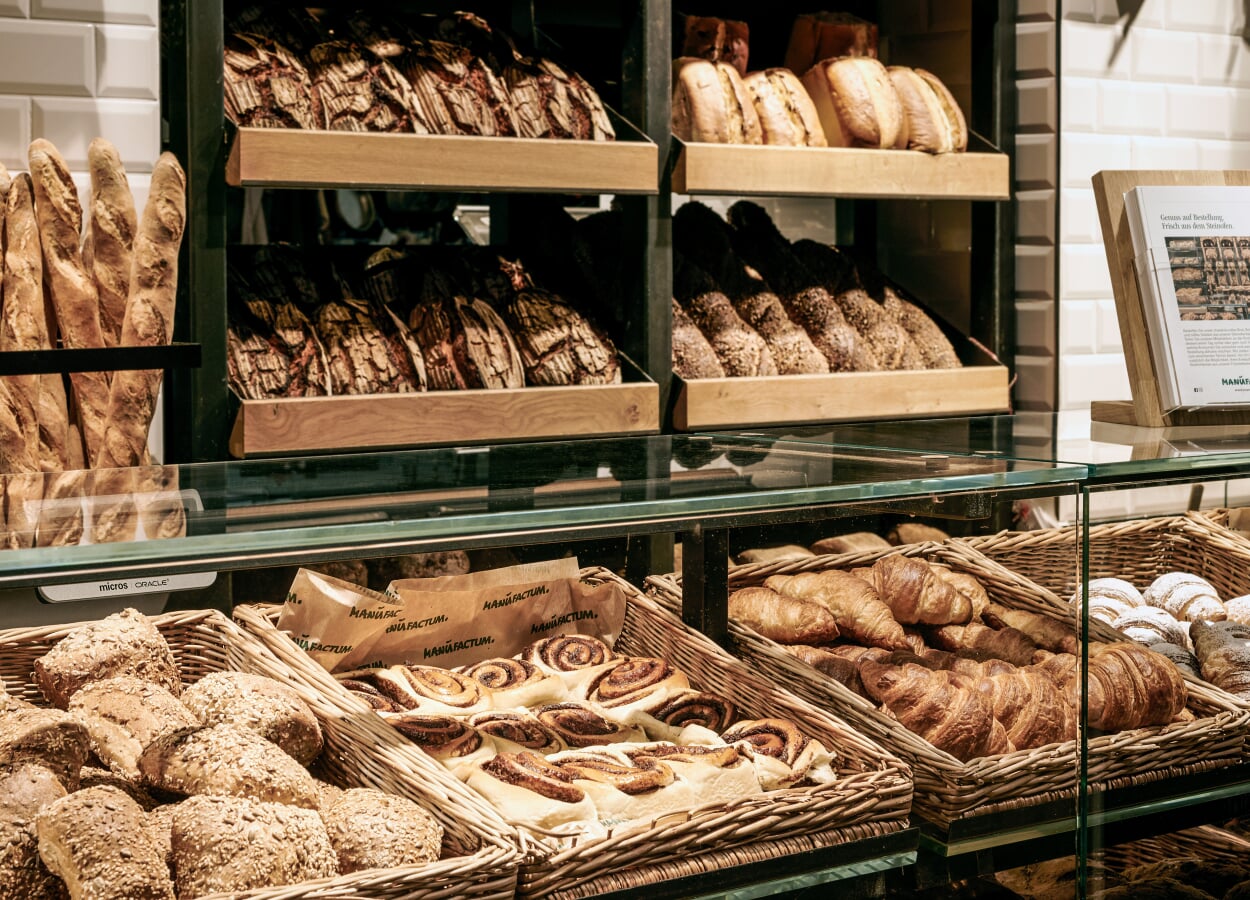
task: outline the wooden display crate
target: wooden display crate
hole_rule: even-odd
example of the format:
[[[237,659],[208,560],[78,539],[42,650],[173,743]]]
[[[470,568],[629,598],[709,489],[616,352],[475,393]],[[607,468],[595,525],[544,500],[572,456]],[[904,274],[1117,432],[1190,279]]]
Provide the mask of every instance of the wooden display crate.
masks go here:
[[[678,193],[746,196],[753,195],[824,195],[851,198],[882,198],[1006,200],[1010,198],[1009,157],[977,138],[972,152],[935,155],[918,151],[845,148],[788,147],[676,142],[678,153],[672,177],[672,190]]]
[[[955,347],[966,364],[960,369],[835,373],[831,374],[716,378],[685,381],[674,376],[673,428],[684,431],[828,422],[877,420],[996,413],[1010,410],[1009,374],[1007,368],[981,346],[966,339]]]
[[[241,458],[330,451],[375,450],[386,448],[599,437],[612,435],[657,433],[660,427],[658,386],[645,377],[627,357],[621,356],[624,380],[621,384],[465,390],[253,400],[240,400],[229,442],[231,456]]]
[[[227,182],[233,186],[419,190],[508,191],[587,193],[656,194],[659,188],[658,148],[628,122],[612,114],[617,141],[591,141],[498,137],[341,132],[274,128],[240,128],[235,132],[226,168]]]

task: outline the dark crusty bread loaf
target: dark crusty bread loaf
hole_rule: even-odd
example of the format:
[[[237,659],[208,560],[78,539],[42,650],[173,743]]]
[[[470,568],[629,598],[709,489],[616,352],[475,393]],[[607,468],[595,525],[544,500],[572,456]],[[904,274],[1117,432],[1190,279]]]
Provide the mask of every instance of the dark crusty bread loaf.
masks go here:
[[[883,290],[884,301],[883,306],[887,313],[909,333],[924,358],[926,368],[937,369],[959,368],[962,364],[954,348],[939,326],[918,306],[905,298],[892,286],[886,285]]]
[[[207,726],[226,723],[249,729],[277,745],[302,765],[308,766],[321,752],[323,741],[320,725],[312,711],[293,689],[273,679],[253,674],[227,671],[209,674],[184,690],[181,701],[200,723]]]
[[[417,388],[415,374],[410,359],[391,342],[364,301],[345,299],[326,302],[317,309],[315,319],[317,334],[326,351],[333,395],[414,392]]]
[[[784,63],[785,67],[796,73],[803,74],[820,61],[843,56],[863,56],[876,58],[878,51],[878,25],[848,13],[838,12],[819,12],[797,16],[793,25]]]
[[[684,19],[684,35],[682,56],[699,58],[715,62],[724,62],[734,67],[744,77],[747,73],[749,54],[749,27],[746,22],[706,17],[686,15]]]
[[[295,884],[338,874],[336,858],[321,818],[316,811],[237,797],[199,796],[180,803],[172,810],[171,845],[179,897],[189,898],[220,892],[234,892]]]
[[[170,649],[161,634],[146,616],[134,609],[128,609],[75,629],[34,662],[34,680],[50,703],[63,709],[76,691],[89,682],[120,675],[132,675],[161,685],[176,696],[181,693],[181,680]]]
[[[90,752],[88,734],[84,726],[71,715],[60,710],[42,708],[15,709],[0,718],[0,769],[16,767],[24,763],[34,763],[50,770],[67,790],[72,791],[78,787],[80,772]]]
[[[691,142],[742,144],[760,144],[764,141],[761,125],[749,92],[736,69],[728,64],[690,58],[680,58],[673,63],[672,132],[681,140]]]
[[[128,675],[88,683],[70,698],[69,710],[85,727],[90,737],[92,752],[116,774],[132,781],[139,780],[138,760],[145,747],[164,733],[197,724],[195,716],[172,694],[160,685]]]
[[[513,136],[518,134],[518,127],[505,80],[465,45],[437,39],[423,39],[411,33],[405,47],[393,60],[410,82],[432,130],[437,133],[491,136]]]
[[[777,375],[777,368],[765,340],[742,320],[727,297],[719,291],[713,279],[689,260],[677,259],[676,265],[675,291],[679,300],[713,348],[727,376]]]
[[[616,132],[596,91],[579,75],[546,58],[529,58],[516,54],[504,73],[516,120],[518,134],[523,137],[589,140],[613,140]]]
[[[674,373],[685,380],[725,377],[725,371],[711,345],[675,297],[672,301],[672,361]]]
[[[174,900],[174,891],[165,862],[146,831],[144,812],[124,792],[108,787],[93,787],[57,800],[45,807],[35,819],[41,857],[49,869],[64,880],[74,900]]]
[[[225,115],[239,127],[289,127],[307,129],[326,128],[323,108],[306,67],[291,50],[274,38],[254,33],[226,34],[224,60]]]
[[[260,801],[283,803],[313,809],[318,808],[319,798],[315,781],[303,767],[276,745],[247,729],[225,724],[212,726],[185,728],[163,735],[145,749],[138,763],[144,785],[169,793],[187,795],[246,796]]]
[[[863,57],[844,57],[820,62],[805,74],[803,83],[815,105],[829,146],[859,146],[886,149],[896,146],[900,132],[905,126],[903,109],[895,87],[883,65],[875,59]]]
[[[321,812],[331,844],[337,855],[339,871],[344,874],[371,868],[387,868],[413,865],[437,860],[440,854],[443,828],[428,811],[410,800],[371,789],[352,789],[344,792],[329,807]]]
[[[311,48],[307,57],[309,74],[323,109],[327,128],[331,130],[362,132],[390,132],[428,134],[431,130],[419,101],[407,79],[394,65],[357,44],[343,40],[328,40]]]
[[[768,145],[825,147],[827,143],[816,108],[803,85],[791,70],[782,68],[772,68],[748,74],[744,80],[755,106],[761,125],[764,143]]]
[[[311,322],[283,285],[266,281],[263,288],[255,286],[243,273],[250,260],[231,261],[228,271],[228,305],[229,317],[227,366],[231,386],[240,397],[251,399],[294,396],[324,396],[330,393],[330,378],[326,353]],[[268,266],[268,254],[257,253],[253,264],[257,271]]]

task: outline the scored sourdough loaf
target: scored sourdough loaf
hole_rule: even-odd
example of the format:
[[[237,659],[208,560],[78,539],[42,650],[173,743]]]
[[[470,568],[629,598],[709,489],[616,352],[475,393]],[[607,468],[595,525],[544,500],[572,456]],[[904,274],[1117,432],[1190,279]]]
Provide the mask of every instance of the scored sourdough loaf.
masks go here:
[[[691,142],[742,144],[762,144],[763,136],[759,118],[749,92],[737,70],[728,64],[684,57],[673,62],[672,131],[680,140]]]
[[[894,146],[899,149],[910,149],[933,153],[945,153],[965,150],[967,145],[967,128],[961,111],[945,86],[932,73],[902,66],[891,66],[888,70],[890,78],[896,89],[904,112],[904,122]]]
[[[894,147],[905,124],[903,109],[896,89],[885,67],[877,59],[862,57],[846,57],[819,62],[803,76],[803,83],[816,107],[829,147],[869,147],[885,149]]]
[[[224,57],[224,91],[226,116],[238,127],[289,127],[307,129],[325,128],[323,109],[307,69],[294,53],[273,37],[252,33],[232,33],[225,36]]]
[[[770,68],[765,70],[746,74],[744,81],[752,97],[761,126],[764,145],[826,147],[827,143],[816,108],[803,85],[793,72],[784,68]]]
[[[95,282],[83,263],[80,247],[82,213],[77,191],[65,161],[52,143],[38,138],[30,145],[28,157],[35,198],[35,211],[40,233],[46,290],[50,296],[64,347],[76,349],[94,349],[104,347]],[[88,465],[96,465],[103,449],[109,402],[109,378],[103,371],[70,374]]]

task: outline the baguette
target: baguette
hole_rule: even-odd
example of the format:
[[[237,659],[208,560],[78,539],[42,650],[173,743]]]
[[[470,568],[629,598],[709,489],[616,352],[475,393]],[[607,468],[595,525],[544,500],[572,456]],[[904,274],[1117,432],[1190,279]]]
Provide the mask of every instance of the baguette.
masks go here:
[[[134,244],[133,265],[121,338],[121,346],[154,346],[171,342],[177,278],[178,254],[186,219],[186,180],[182,168],[171,153],[161,155],[152,176],[151,190]],[[97,465],[101,467],[125,467],[138,465],[144,456],[150,426],[163,374],[161,370],[130,370],[117,372],[109,395],[105,434]]]
[[[103,138],[95,138],[87,149],[91,184],[89,239],[91,251],[89,267],[94,279],[98,294],[101,325],[105,346],[117,346],[120,340],[128,295],[133,245],[137,224],[134,202],[123,165],[116,148]]]
[[[81,440],[71,436],[67,398],[62,376],[58,374],[39,375],[39,390],[37,400],[37,417],[39,425],[39,458],[40,470],[45,473],[53,473],[80,467],[74,465],[74,455],[71,451],[71,440]],[[80,448],[76,456],[82,457]]]
[[[44,310],[42,263],[38,229],[35,220],[32,183],[29,175],[22,173],[13,180],[4,202],[3,285],[3,317],[0,321],[0,350],[32,350],[50,347]],[[8,459],[4,470],[10,472],[33,472],[39,470],[39,451],[38,408],[40,379],[38,375],[9,377],[5,379],[10,390],[11,408],[21,427],[20,459]]]
[[[104,344],[100,322],[96,287],[82,260],[79,241],[82,228],[82,213],[75,187],[64,159],[50,142],[39,138],[30,145],[29,161],[35,196],[35,210],[42,246],[45,281],[52,300],[62,341],[66,347],[78,349],[101,348]],[[109,398],[109,381],[106,372],[71,373],[70,379],[80,419],[88,462],[94,464],[100,453]]]

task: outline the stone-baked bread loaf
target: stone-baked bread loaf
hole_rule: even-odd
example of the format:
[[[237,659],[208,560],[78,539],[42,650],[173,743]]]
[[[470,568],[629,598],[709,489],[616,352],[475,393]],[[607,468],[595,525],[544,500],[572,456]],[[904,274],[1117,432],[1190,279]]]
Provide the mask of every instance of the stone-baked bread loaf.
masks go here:
[[[171,845],[179,897],[190,898],[218,892],[231,892],[288,885],[338,874],[336,858],[320,816],[315,811],[276,803],[260,802],[240,797],[198,796],[179,803],[171,812]]]
[[[47,700],[56,707],[65,709],[71,696],[86,683],[119,675],[132,675],[161,685],[177,697],[181,692],[181,681],[171,650],[161,634],[146,616],[134,609],[127,609],[102,620],[77,628],[60,641],[45,655],[35,660],[33,678]]]
[[[673,134],[685,142],[739,144],[763,144],[763,131],[749,91],[736,69],[727,63],[684,57],[673,62],[673,89],[671,123]]]
[[[201,725],[229,724],[250,729],[278,746],[301,764],[307,766],[320,754],[323,744],[323,738],[316,716],[293,689],[273,679],[253,674],[228,671],[210,673],[185,689],[181,700]]]
[[[319,794],[315,780],[300,764],[274,744],[247,729],[225,724],[206,727],[192,727],[165,734],[147,747],[138,762],[144,785],[169,793],[187,795],[245,796],[260,801],[284,803],[315,810],[319,805]]]
[[[31,707],[27,709],[17,709],[0,716],[0,769],[15,767],[24,763],[36,763],[52,771],[67,790],[74,790],[78,787],[80,772],[90,752],[88,734],[84,726],[70,714],[60,710]]]
[[[784,68],[771,68],[746,75],[744,81],[753,100],[761,125],[764,143],[768,145],[825,147],[827,144],[816,109],[802,84],[794,73]]]
[[[178,699],[161,686],[134,676],[120,676],[87,684],[70,699],[69,711],[86,729],[90,738],[92,752],[116,774],[131,781],[139,779],[138,760],[145,747],[167,731],[197,725],[195,717]]]
[[[343,792],[328,808],[323,808],[321,812],[331,844],[336,852],[340,874],[345,874],[369,868],[383,868],[412,865],[437,860],[440,854],[443,830],[437,820],[427,811],[410,800],[371,789],[352,789]]]
[[[868,147],[885,149],[894,147],[905,124],[903,108],[896,89],[885,67],[877,59],[864,57],[844,57],[820,61],[803,76],[803,83],[816,107],[828,145],[834,147]]]
[[[51,871],[63,879],[73,900],[174,900],[174,893],[165,862],[146,831],[144,814],[140,807],[123,792],[110,787],[95,787],[71,794],[48,804],[35,818],[40,856]]]
[[[898,93],[904,112],[904,125],[894,146],[900,149],[910,149],[933,153],[945,153],[964,150],[967,144],[967,128],[961,110],[941,81],[927,71],[900,66],[892,66],[887,70]]]

